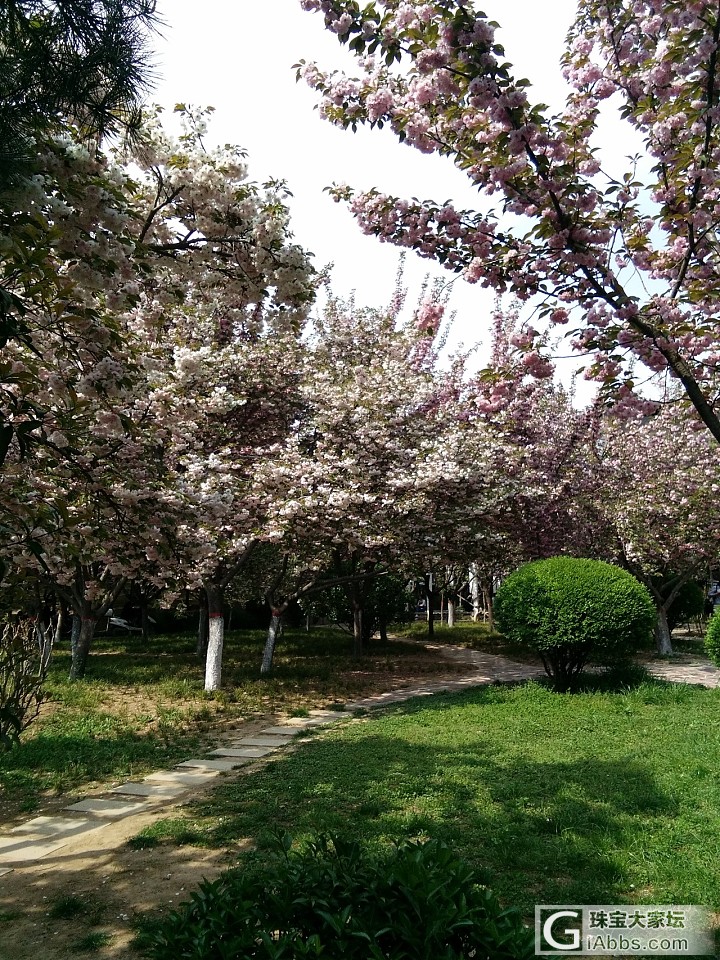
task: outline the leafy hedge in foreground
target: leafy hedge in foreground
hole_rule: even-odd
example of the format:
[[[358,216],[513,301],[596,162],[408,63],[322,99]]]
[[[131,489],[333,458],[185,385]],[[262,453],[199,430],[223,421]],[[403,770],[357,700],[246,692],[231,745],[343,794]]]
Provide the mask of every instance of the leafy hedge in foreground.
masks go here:
[[[216,881],[202,883],[189,902],[173,913],[154,931],[143,936],[145,946],[153,960],[229,960],[235,958],[286,960],[315,957],[349,960],[458,960],[471,956],[479,960],[527,960],[533,956],[533,938],[515,910],[502,908],[490,890],[481,884],[472,870],[441,842],[410,843],[397,847],[385,857],[372,857],[357,843],[319,837],[302,852],[291,851],[291,839],[285,836],[280,851],[269,855],[267,861],[228,873]]]
[[[708,623],[705,639],[705,648],[707,653],[710,658],[716,665],[720,666],[720,610],[717,610],[710,619]]]

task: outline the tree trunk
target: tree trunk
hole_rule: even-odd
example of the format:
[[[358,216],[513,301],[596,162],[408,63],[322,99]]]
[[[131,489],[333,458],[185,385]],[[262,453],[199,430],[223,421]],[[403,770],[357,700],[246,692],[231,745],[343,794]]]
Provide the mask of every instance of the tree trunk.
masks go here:
[[[82,617],[75,616],[73,624],[73,635],[75,637],[76,621],[79,621],[79,630],[72,649],[71,671],[69,676],[71,680],[83,679],[85,675],[87,662],[95,629],[96,619],[89,615],[89,611],[84,611]]]
[[[73,613],[71,633],[71,657],[75,657],[75,650],[79,639],[81,626],[81,617]]]
[[[204,661],[206,659],[208,646],[208,612],[207,597],[203,589],[200,599],[196,653],[199,659]]]
[[[353,621],[353,656],[358,657],[362,655],[364,651],[364,584],[357,580],[352,580],[345,585],[345,591],[351,606]]]
[[[266,675],[271,671],[276,644],[282,633],[282,620],[283,610],[279,608],[271,608],[271,618],[260,670],[261,675]]]
[[[667,617],[667,611],[664,605],[659,605],[657,609],[658,615],[655,630],[656,643],[658,655],[672,655],[673,651],[671,639],[671,635]]]
[[[434,592],[432,588],[432,574],[424,576],[427,612],[428,638],[434,638]]]
[[[353,655],[357,657],[361,656],[363,652],[363,612],[362,605],[354,603],[353,606]]]
[[[59,642],[63,626],[64,614],[64,604],[61,602],[58,607],[57,617],[55,627],[53,639],[53,646]]]
[[[379,624],[379,630],[380,640],[383,644],[388,642],[387,623],[384,619],[380,619]]]
[[[494,630],[494,620],[493,597],[493,588],[492,581],[488,581],[482,588],[483,597],[486,613],[486,620],[488,624],[488,629],[491,634]]]
[[[448,595],[447,604],[447,624],[449,628],[455,626],[455,618],[456,606],[454,598],[452,599]]]
[[[208,604],[208,640],[205,675],[205,691],[210,692],[221,689],[222,659],[224,636],[223,589],[219,584],[208,583],[204,585]]]
[[[149,625],[148,602],[147,598],[143,592],[140,597],[140,612],[142,633],[141,635],[143,644],[149,644]]]
[[[481,588],[479,575],[477,565],[473,563],[469,569],[469,585],[472,601],[472,618],[473,622],[479,622],[482,613],[481,596]]]
[[[52,622],[46,627],[39,617],[35,623],[35,630],[40,654],[41,674],[45,675],[51,659],[53,639],[53,633]]]
[[[641,574],[638,578],[644,583],[653,598],[657,613],[657,618],[655,629],[656,650],[659,655],[673,655],[671,633],[667,617],[667,612],[686,578],[677,580],[669,594],[663,596],[662,589],[655,584],[649,576]]]

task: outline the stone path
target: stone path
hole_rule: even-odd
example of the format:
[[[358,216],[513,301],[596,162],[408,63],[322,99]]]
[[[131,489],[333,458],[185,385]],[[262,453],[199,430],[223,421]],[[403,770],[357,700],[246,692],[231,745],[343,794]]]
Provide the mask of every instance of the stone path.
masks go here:
[[[700,685],[712,688],[720,687],[720,670],[711,663],[707,658],[686,654],[678,654],[669,659],[642,661],[642,665],[654,676],[667,681]]]
[[[102,795],[89,797],[69,805],[59,815],[37,817],[9,830],[0,840],[0,877],[23,865],[47,858],[66,847],[80,835],[93,834],[88,840],[92,842],[94,835],[114,821],[146,812],[162,813],[162,807],[200,786],[204,786],[221,773],[227,773],[255,762],[286,746],[298,735],[314,727],[326,725],[348,716],[346,712],[313,710],[307,718],[289,719],[261,730],[258,736],[241,736],[209,753],[206,757],[192,758],[179,764],[172,770],[154,772],[139,782],[130,781],[113,788]]]
[[[541,669],[496,655],[437,643],[423,643],[426,647],[449,659],[467,664],[471,673],[443,681],[426,681],[346,703],[341,711],[311,710],[305,718],[281,718],[253,735],[241,736],[201,757],[188,759],[171,770],[154,772],[139,782],[130,781],[110,789],[100,796],[91,796],[70,805],[57,816],[39,816],[11,829],[0,837],[0,877],[44,858],[51,862],[54,854],[71,843],[77,848],[76,837],[87,835],[91,843],[96,833],[119,819],[146,812],[160,816],[165,806],[223,773],[229,774],[263,759],[286,747],[304,732],[352,717],[354,713],[440,692],[455,692],[477,686],[525,680],[545,675]],[[670,661],[655,661],[644,664],[652,674],[666,680],[720,687],[720,671],[701,658],[684,655]]]

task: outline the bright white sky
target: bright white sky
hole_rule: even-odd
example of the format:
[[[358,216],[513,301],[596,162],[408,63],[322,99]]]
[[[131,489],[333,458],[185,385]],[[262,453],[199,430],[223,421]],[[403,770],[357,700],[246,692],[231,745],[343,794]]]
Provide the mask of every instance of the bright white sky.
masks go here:
[[[239,144],[248,150],[252,179],[285,178],[294,196],[291,209],[296,240],[315,254],[318,267],[334,261],[333,285],[336,292],[344,295],[356,289],[358,303],[378,306],[387,302],[393,288],[399,254],[397,249],[361,234],[350,214],[322,191],[335,180],[361,188],[375,187],[402,196],[447,200],[472,208],[476,198],[466,179],[448,160],[423,154],[399,144],[390,132],[374,130],[342,131],[319,119],[314,108],[317,96],[302,83],[296,83],[292,65],[301,59],[354,72],[353,59],[323,27],[322,16],[303,12],[298,0],[160,0],[159,11],[166,25],[156,46],[159,79],[152,98],[170,110],[177,101],[216,108],[208,139]],[[536,100],[560,106],[565,96],[559,65],[564,37],[575,13],[575,0],[478,0],[478,8],[502,25],[498,37],[518,74],[532,80]],[[450,343],[486,341],[494,295],[457,278],[449,305],[458,312]],[[431,262],[408,254],[406,281],[413,301],[427,273],[449,280],[454,277]]]

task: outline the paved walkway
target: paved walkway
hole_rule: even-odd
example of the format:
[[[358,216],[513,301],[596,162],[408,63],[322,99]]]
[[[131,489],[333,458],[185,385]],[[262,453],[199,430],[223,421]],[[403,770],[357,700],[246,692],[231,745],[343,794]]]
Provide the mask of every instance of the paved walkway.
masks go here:
[[[642,661],[642,665],[654,676],[667,681],[699,685],[703,685],[710,688],[720,687],[720,670],[711,663],[707,658],[686,654],[678,654],[668,659]]]
[[[466,663],[470,669],[467,675],[443,681],[427,681],[346,703],[342,711],[311,710],[306,718],[277,718],[261,729],[239,736],[202,757],[188,759],[170,770],[156,772],[139,781],[128,781],[100,795],[88,797],[67,807],[58,815],[36,817],[0,835],[0,878],[47,857],[49,867],[56,853],[70,844],[78,850],[77,838],[87,836],[90,845],[98,832],[120,819],[144,813],[160,817],[164,807],[196,789],[207,785],[221,773],[230,773],[252,765],[295,742],[302,741],[302,733],[347,719],[359,711],[381,707],[412,698],[503,682],[519,681],[544,675],[541,669],[500,656],[448,645],[427,643],[423,645],[449,659]],[[698,657],[680,656],[673,660],[645,664],[650,672],[661,679],[720,687],[720,671]]]

